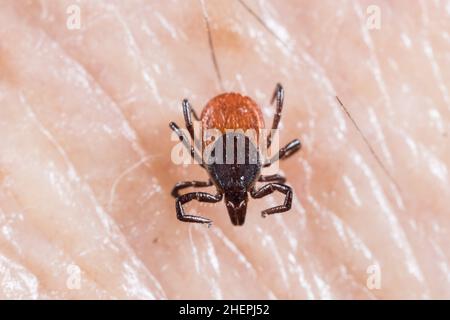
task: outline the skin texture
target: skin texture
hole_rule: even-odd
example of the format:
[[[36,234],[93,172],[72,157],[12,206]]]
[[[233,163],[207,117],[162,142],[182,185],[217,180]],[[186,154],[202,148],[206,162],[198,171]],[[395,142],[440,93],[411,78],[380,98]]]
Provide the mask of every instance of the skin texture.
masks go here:
[[[66,11],[73,1],[4,1],[0,2],[0,271],[0,298],[195,298],[379,299],[402,298],[450,298],[449,120],[450,116],[450,3],[446,1],[319,1],[297,0],[264,1],[80,1],[81,30],[68,30]],[[213,219],[213,227],[178,222],[170,189],[180,180],[205,180],[208,175],[197,166],[178,166],[171,162],[172,147],[178,143],[167,126],[170,120],[183,125],[181,102],[187,96],[199,115],[207,101],[224,91],[238,91],[253,98],[261,106],[268,125],[275,110],[269,103],[276,81],[285,87],[285,107],[281,121],[280,146],[299,136],[303,150],[279,166],[295,192],[292,211],[262,219],[259,212],[282,202],[280,194],[250,202],[244,227],[232,227],[224,203],[208,205],[191,202],[186,210]],[[366,8],[375,3],[381,11],[381,30],[368,30]],[[367,287],[368,272],[381,271],[381,288],[375,289]],[[337,103],[335,94],[343,101],[371,148]],[[207,15],[220,78],[213,62],[205,19]],[[72,285],[78,267],[81,271],[80,286]]]

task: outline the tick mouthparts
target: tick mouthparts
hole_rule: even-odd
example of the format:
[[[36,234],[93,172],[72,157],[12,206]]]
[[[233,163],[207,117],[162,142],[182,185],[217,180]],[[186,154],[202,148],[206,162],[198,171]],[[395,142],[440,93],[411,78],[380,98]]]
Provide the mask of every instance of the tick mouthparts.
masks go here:
[[[233,225],[237,226],[241,226],[244,224],[246,215],[246,212],[242,213],[243,212],[232,212],[234,213],[229,212],[230,219]]]
[[[226,200],[226,205],[229,215],[231,221],[233,225],[239,226],[244,224],[246,215],[247,205],[247,200],[245,199],[235,199],[231,200]]]

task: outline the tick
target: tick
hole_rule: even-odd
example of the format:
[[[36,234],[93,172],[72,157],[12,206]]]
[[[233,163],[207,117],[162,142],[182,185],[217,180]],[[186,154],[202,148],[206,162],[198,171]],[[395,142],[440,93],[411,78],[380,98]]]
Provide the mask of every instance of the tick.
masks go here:
[[[210,100],[203,110],[200,119],[186,98],[182,103],[183,111],[186,128],[191,138],[191,142],[175,122],[171,122],[170,127],[188,149],[192,158],[198,160],[200,166],[206,170],[209,176],[208,181],[191,181],[177,182],[172,191],[172,195],[176,200],[176,214],[179,221],[206,224],[210,225],[212,221],[205,217],[187,214],[182,206],[195,199],[200,202],[215,203],[219,202],[224,198],[230,219],[233,225],[244,225],[249,195],[255,199],[264,197],[277,191],[285,195],[284,204],[263,210],[262,217],[290,210],[293,196],[292,188],[285,184],[286,178],[278,174],[268,175],[261,175],[262,167],[268,167],[278,160],[287,158],[302,148],[299,140],[295,139],[279,150],[278,154],[269,160],[263,159],[257,144],[244,134],[235,134],[232,138],[233,142],[240,140],[245,147],[240,149],[235,146],[240,144],[235,142],[233,148],[235,152],[231,161],[207,161],[198,155],[195,144],[194,128],[192,118],[201,122],[202,130],[217,129],[222,133],[221,137],[213,142],[219,150],[223,145],[225,151],[230,143],[229,130],[244,130],[252,129],[258,133],[265,128],[264,121],[260,107],[250,98],[237,93],[223,93]],[[276,108],[271,129],[276,130],[279,124],[283,107],[284,91],[281,85],[277,84],[270,103],[276,102]],[[180,194],[181,190],[190,187],[197,188],[215,186],[217,193],[195,192]],[[269,149],[272,141],[271,131],[264,141]],[[256,182],[268,183],[259,188],[256,187]],[[245,162],[237,161],[244,156]]]

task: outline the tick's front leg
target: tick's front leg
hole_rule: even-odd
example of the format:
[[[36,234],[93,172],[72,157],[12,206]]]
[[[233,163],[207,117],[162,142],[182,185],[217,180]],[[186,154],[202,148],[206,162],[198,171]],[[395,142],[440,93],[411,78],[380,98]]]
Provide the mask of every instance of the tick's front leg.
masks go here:
[[[199,223],[211,225],[212,221],[209,219],[199,216],[185,214],[183,207],[184,204],[193,200],[196,200],[200,202],[215,203],[221,201],[223,196],[221,193],[214,195],[208,193],[202,192],[194,192],[179,196],[176,200],[176,208],[177,218],[181,221],[186,222]]]
[[[188,130],[193,141],[195,141],[194,129],[192,121],[192,115],[196,121],[200,121],[195,111],[191,106],[188,100],[184,99],[182,103],[183,109],[183,114],[185,119],[185,123],[187,130]]]
[[[264,167],[268,167],[276,161],[285,159],[289,157],[301,149],[301,142],[297,139],[295,139],[289,143],[284,147],[282,147],[276,155],[268,162],[264,164]]]
[[[274,92],[271,101],[271,105],[276,99],[276,110],[273,121],[272,126],[272,130],[277,130],[281,117],[282,107],[283,109],[284,91],[282,85],[278,83]],[[268,149],[271,145],[272,139],[272,132],[270,132],[267,138],[267,147]]]
[[[285,200],[283,205],[278,206],[271,208],[262,211],[262,217],[264,217],[271,214],[280,213],[287,211],[291,209],[293,195],[292,190],[290,187],[284,184],[275,183],[271,183],[262,187],[258,190],[254,189],[250,192],[252,198],[261,198],[273,193],[273,192],[278,191],[286,195]]]

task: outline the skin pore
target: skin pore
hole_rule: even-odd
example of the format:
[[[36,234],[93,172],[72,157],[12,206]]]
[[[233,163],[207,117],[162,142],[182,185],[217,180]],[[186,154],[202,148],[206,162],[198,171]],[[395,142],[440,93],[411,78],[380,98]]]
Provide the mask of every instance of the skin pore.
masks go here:
[[[0,5],[0,247],[0,298],[141,298],[328,299],[450,298],[449,170],[450,68],[450,7],[447,1],[309,1],[305,0],[181,1],[79,1],[81,29],[67,29],[69,0],[2,1]],[[184,126],[181,101],[187,97],[199,115],[208,100],[224,91],[235,91],[250,96],[259,103],[268,126],[276,109],[268,103],[277,82],[284,84],[285,100],[281,122],[280,147],[298,136],[302,142],[302,151],[279,165],[295,195],[291,211],[262,219],[260,212],[284,201],[280,194],[249,202],[245,226],[232,227],[224,203],[212,204],[189,203],[185,211],[213,219],[213,227],[178,222],[170,192],[176,181],[208,179],[199,166],[177,166],[171,162],[171,149],[177,143],[167,125],[172,120]],[[381,14],[380,30],[367,29],[367,6],[376,4]],[[335,99],[337,94],[359,127],[359,132]]]

